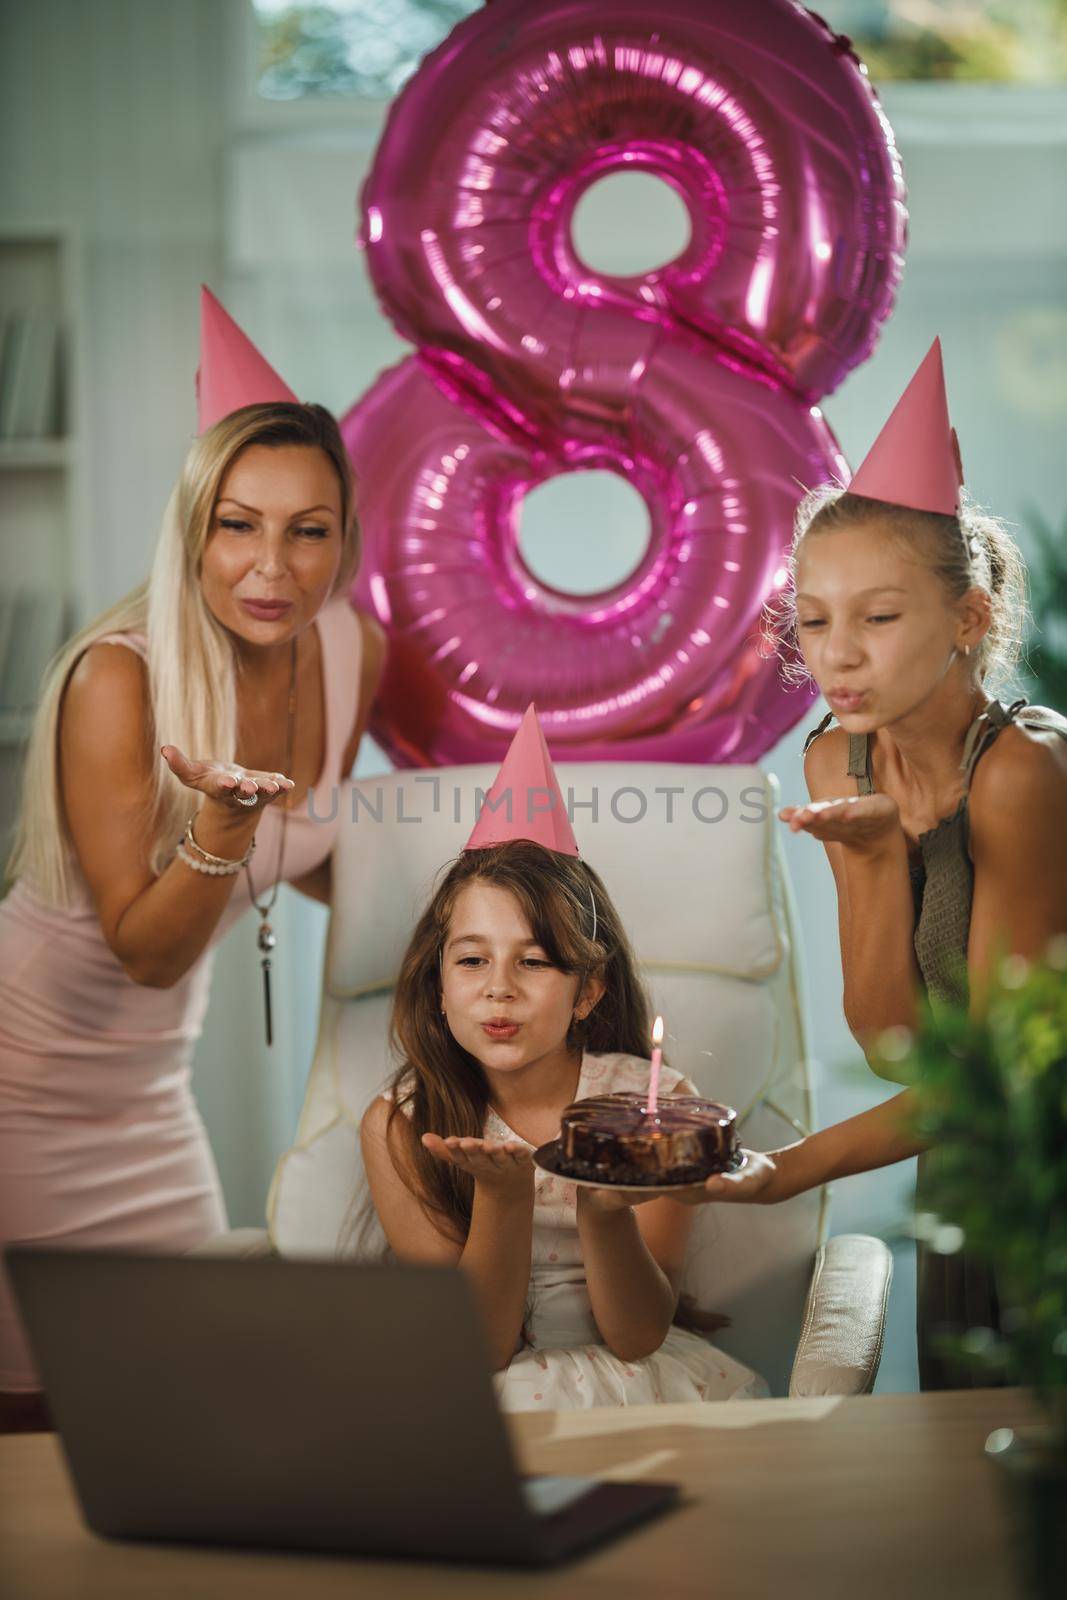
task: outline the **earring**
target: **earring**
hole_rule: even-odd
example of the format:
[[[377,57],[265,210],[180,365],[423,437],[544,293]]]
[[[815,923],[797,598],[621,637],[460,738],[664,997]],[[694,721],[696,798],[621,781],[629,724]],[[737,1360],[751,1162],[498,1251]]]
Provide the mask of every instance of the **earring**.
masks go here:
[[[970,646],[964,646],[963,653],[965,658],[969,658],[970,652]]]

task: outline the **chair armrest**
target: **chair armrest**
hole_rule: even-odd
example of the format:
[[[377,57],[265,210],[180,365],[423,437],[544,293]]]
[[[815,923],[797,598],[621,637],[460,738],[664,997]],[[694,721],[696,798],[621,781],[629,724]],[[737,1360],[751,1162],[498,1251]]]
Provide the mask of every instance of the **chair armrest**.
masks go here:
[[[882,1353],[888,1298],[893,1268],[892,1255],[884,1242],[871,1236],[848,1234],[829,1239],[817,1254],[789,1386],[789,1396],[857,1395],[871,1392]]]
[[[244,1258],[268,1257],[274,1253],[266,1229],[244,1228],[229,1231],[209,1238],[185,1253],[191,1256],[200,1256]]]

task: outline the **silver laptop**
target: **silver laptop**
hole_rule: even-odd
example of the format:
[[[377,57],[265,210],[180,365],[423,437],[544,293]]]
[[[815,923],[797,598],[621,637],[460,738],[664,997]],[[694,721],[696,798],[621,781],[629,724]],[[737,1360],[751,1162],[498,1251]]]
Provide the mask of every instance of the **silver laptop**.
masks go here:
[[[678,1502],[676,1485],[519,1476],[494,1395],[482,1333],[466,1278],[453,1268],[91,1252],[15,1246],[6,1260],[85,1517],[91,1529],[108,1537],[287,1548],[520,1566],[545,1565],[562,1559]]]

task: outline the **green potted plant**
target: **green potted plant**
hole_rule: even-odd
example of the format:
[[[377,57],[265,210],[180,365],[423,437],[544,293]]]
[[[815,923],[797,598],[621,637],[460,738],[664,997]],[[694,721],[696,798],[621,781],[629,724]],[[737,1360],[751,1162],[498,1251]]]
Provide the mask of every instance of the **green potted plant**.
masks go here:
[[[1030,1594],[1062,1597],[1067,1569],[1067,936],[1055,940],[1039,963],[1012,956],[1001,962],[982,1016],[971,1016],[962,1007],[928,1006],[914,1038],[884,1041],[886,1054],[914,1089],[917,1132],[938,1147],[938,1161],[926,1187],[925,1201],[934,1210],[916,1218],[916,1231],[938,1250],[967,1249],[993,1265],[1002,1312],[1000,1330],[974,1329],[944,1345],[950,1358],[1032,1390],[1046,1418],[1043,1426],[1025,1430],[997,1430],[987,1443],[987,1453],[1005,1472]]]

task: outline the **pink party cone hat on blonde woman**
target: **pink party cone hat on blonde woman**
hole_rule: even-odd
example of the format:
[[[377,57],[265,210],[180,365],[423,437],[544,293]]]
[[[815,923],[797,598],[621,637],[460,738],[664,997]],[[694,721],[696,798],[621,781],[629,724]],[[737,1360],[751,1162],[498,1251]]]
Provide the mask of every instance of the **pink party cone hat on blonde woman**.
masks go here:
[[[297,402],[297,397],[269,364],[206,286],[201,286],[201,320],[200,363],[197,375],[197,389],[199,409],[199,432],[203,434],[223,417],[247,405],[274,401]]]
[[[850,483],[848,492],[914,509],[953,515],[959,512],[959,490],[963,480],[958,442],[949,420],[940,341],[936,339]]]
[[[535,707],[532,703],[527,709],[486,799],[465,849],[476,850],[515,840],[529,840],[561,854],[578,856],[579,852]]]

